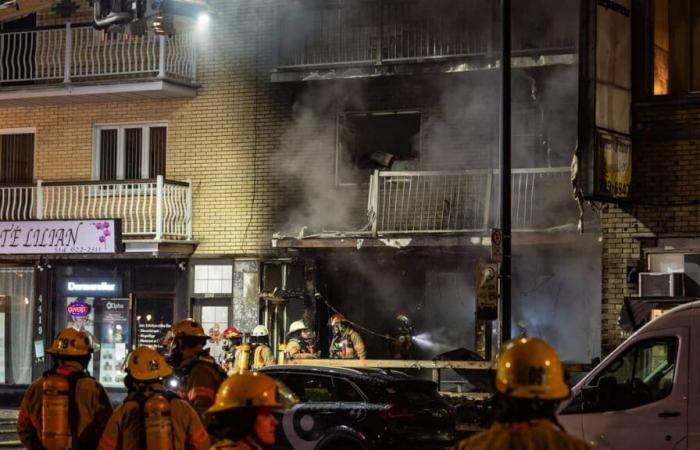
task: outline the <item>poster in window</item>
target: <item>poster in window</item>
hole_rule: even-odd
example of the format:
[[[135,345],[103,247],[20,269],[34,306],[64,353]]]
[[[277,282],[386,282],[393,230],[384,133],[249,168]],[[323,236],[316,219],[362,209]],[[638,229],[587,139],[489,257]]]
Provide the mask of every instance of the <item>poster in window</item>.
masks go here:
[[[610,198],[619,199],[627,198],[629,194],[632,176],[632,165],[631,142],[630,138],[626,136],[609,132],[599,131],[597,135],[596,157],[598,170],[596,172],[597,192]]]
[[[67,327],[72,327],[77,330],[85,332],[90,338],[94,352],[99,352],[100,345],[94,334],[95,330],[94,328],[95,318],[94,306],[95,298],[79,296],[80,297],[66,297]],[[94,357],[88,364],[87,370],[92,373],[93,369]]]
[[[110,387],[122,387],[124,376],[122,369],[126,358],[129,333],[129,298],[103,298],[96,301],[95,306],[101,344],[99,356],[99,381],[104,385]]]

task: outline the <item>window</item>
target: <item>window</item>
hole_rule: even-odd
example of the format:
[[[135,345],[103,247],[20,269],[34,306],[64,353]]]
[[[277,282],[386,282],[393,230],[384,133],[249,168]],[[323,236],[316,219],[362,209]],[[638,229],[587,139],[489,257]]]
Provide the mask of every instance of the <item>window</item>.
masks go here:
[[[336,168],[336,179],[338,184],[350,184],[367,183],[373,170],[417,170],[419,165],[421,114],[417,112],[377,112],[373,113],[346,113],[339,117],[339,135]]]
[[[194,294],[232,294],[233,279],[232,272],[233,267],[230,265],[218,265],[196,264],[194,267]]]
[[[633,408],[657,401],[669,395],[673,389],[675,371],[677,356],[678,342],[676,338],[661,338],[642,341],[629,349],[622,355],[607,366],[584,390],[584,412],[600,412],[621,410]]]
[[[292,374],[286,373],[281,375],[274,374],[273,377],[282,381],[298,396],[301,402],[324,402],[333,401],[333,382],[330,377],[309,375],[305,374]]]
[[[5,184],[16,184],[31,183],[33,179],[34,153],[34,132],[30,133],[6,134],[0,133],[0,183]]]
[[[108,126],[98,127],[95,131],[95,145],[93,157],[93,178],[101,180],[130,180],[154,178],[159,175],[165,175],[167,139],[167,127],[163,125],[129,125],[127,126]]]
[[[700,90],[700,34],[700,3],[693,0],[653,0],[653,95],[662,95],[680,93]]]
[[[362,396],[354,386],[349,382],[345,380],[339,379],[334,380],[335,383],[337,400],[341,402],[362,402],[365,400]]]

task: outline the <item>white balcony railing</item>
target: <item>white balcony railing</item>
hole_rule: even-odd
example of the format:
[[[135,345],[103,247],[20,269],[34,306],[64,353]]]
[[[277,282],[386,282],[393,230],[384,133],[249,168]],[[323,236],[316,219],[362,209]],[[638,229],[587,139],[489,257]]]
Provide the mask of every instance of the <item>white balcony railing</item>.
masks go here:
[[[90,26],[72,26],[68,22],[65,27],[59,28],[0,33],[0,83],[62,82],[132,78],[156,77],[194,84],[196,79],[196,57],[193,36],[187,32],[170,37],[152,35],[134,36],[108,33],[96,30]]]
[[[497,171],[477,170],[406,172],[376,171],[370,178],[368,213],[373,234],[414,233],[486,232],[494,222],[492,202],[497,188],[494,184]],[[566,167],[553,168],[513,169],[512,176],[511,216],[513,231],[525,231],[555,227],[569,222],[567,206],[570,206],[570,169]]]
[[[84,219],[122,219],[122,235],[127,238],[180,239],[190,240],[192,236],[192,192],[190,183],[167,180],[160,176],[154,180],[117,181],[113,182],[46,182],[38,181],[36,185],[30,186],[4,187],[0,188],[0,220],[13,221],[40,219],[53,220]]]

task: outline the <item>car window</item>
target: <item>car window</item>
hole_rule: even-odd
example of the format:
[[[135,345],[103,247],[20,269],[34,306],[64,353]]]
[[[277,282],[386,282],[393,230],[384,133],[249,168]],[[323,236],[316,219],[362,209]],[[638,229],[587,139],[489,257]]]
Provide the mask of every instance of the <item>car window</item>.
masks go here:
[[[612,411],[632,408],[657,401],[669,395],[673,389],[677,356],[678,342],[676,338],[661,338],[642,341],[636,344],[609,364],[584,390],[584,411],[593,412]]]
[[[337,400],[343,402],[363,402],[364,399],[358,391],[352,384],[345,380],[336,378],[334,381],[335,383]]]
[[[401,382],[388,385],[385,389],[390,402],[399,405],[409,405],[415,407],[433,407],[437,405],[442,406],[443,401],[438,392],[435,385],[431,383],[426,383]]]
[[[330,377],[304,374],[292,374],[286,373],[273,376],[284,382],[299,398],[301,402],[323,402],[332,401],[333,393],[333,384]]]

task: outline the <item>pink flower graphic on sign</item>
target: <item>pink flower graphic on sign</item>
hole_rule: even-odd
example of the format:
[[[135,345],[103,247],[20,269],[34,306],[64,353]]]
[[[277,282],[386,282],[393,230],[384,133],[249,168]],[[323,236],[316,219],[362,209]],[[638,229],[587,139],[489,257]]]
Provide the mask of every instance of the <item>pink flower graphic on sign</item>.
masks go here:
[[[110,226],[109,222],[97,222],[93,224],[97,230],[101,231],[101,232],[97,239],[101,243],[106,247],[106,243],[109,236],[111,236]]]

